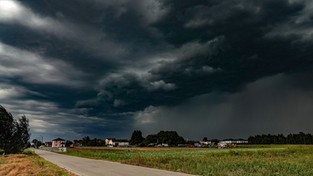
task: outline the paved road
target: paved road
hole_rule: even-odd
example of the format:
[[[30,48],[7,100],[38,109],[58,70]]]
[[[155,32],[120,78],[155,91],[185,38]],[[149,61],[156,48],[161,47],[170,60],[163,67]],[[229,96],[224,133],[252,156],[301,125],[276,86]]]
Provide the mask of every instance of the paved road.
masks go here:
[[[89,159],[71,156],[50,152],[42,150],[34,150],[38,155],[47,160],[78,175],[85,176],[191,176],[186,174],[167,171],[156,169],[142,167],[123,164],[108,161],[100,160]]]

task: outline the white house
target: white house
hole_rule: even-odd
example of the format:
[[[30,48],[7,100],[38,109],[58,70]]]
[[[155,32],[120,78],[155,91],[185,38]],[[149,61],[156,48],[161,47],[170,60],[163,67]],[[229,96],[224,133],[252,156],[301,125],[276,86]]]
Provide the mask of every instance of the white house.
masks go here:
[[[220,142],[228,144],[246,144],[249,142],[245,140],[227,140],[225,141],[220,141]]]
[[[61,147],[65,147],[65,140],[61,138],[57,138],[57,139],[52,140],[52,147],[56,147],[57,148]]]
[[[117,147],[117,146],[121,147],[125,147],[129,146],[129,141],[124,139],[106,138],[108,139],[105,139],[105,144],[108,146],[112,146]]]
[[[248,141],[244,140],[226,140],[224,141],[220,141],[218,144],[218,148],[224,148],[228,146],[228,145],[239,144],[248,144]]]
[[[200,144],[204,146],[206,146],[211,145],[211,141],[200,141]]]

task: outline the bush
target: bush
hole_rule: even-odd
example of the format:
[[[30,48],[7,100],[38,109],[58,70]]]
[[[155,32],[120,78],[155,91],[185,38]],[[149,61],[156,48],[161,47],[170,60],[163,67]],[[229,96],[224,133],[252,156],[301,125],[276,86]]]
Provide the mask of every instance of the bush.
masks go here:
[[[35,154],[34,151],[26,149],[26,150],[23,151],[22,154],[30,155],[34,155]]]

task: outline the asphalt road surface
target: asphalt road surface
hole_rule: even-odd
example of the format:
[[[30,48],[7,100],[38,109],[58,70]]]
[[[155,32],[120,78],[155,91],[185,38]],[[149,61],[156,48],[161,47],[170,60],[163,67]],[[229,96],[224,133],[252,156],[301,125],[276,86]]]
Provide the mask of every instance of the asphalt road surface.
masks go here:
[[[34,150],[38,155],[47,160],[69,171],[78,175],[85,176],[190,176],[190,175],[182,173],[173,172],[156,169],[136,166],[129,165],[113,162],[101,160],[90,159],[71,156],[46,151],[42,150]]]

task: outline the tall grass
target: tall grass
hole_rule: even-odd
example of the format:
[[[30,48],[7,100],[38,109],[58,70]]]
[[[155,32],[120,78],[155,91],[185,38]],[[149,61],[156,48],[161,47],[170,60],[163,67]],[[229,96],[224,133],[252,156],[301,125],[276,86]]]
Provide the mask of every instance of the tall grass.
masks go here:
[[[76,156],[114,161],[130,164],[163,169],[200,175],[215,175],[219,176],[230,175],[283,175],[291,176],[298,175],[309,176],[313,175],[313,146],[305,146],[278,145],[274,146],[250,146],[249,148],[227,149],[199,149],[191,150],[189,149],[183,150],[114,150],[107,149],[101,150],[69,150],[67,154]]]
[[[26,150],[21,154],[15,154],[7,155],[3,157],[0,157],[0,176],[10,176],[23,175],[40,176],[74,176],[74,174],[70,173],[67,171],[47,161],[40,157],[30,150]]]

